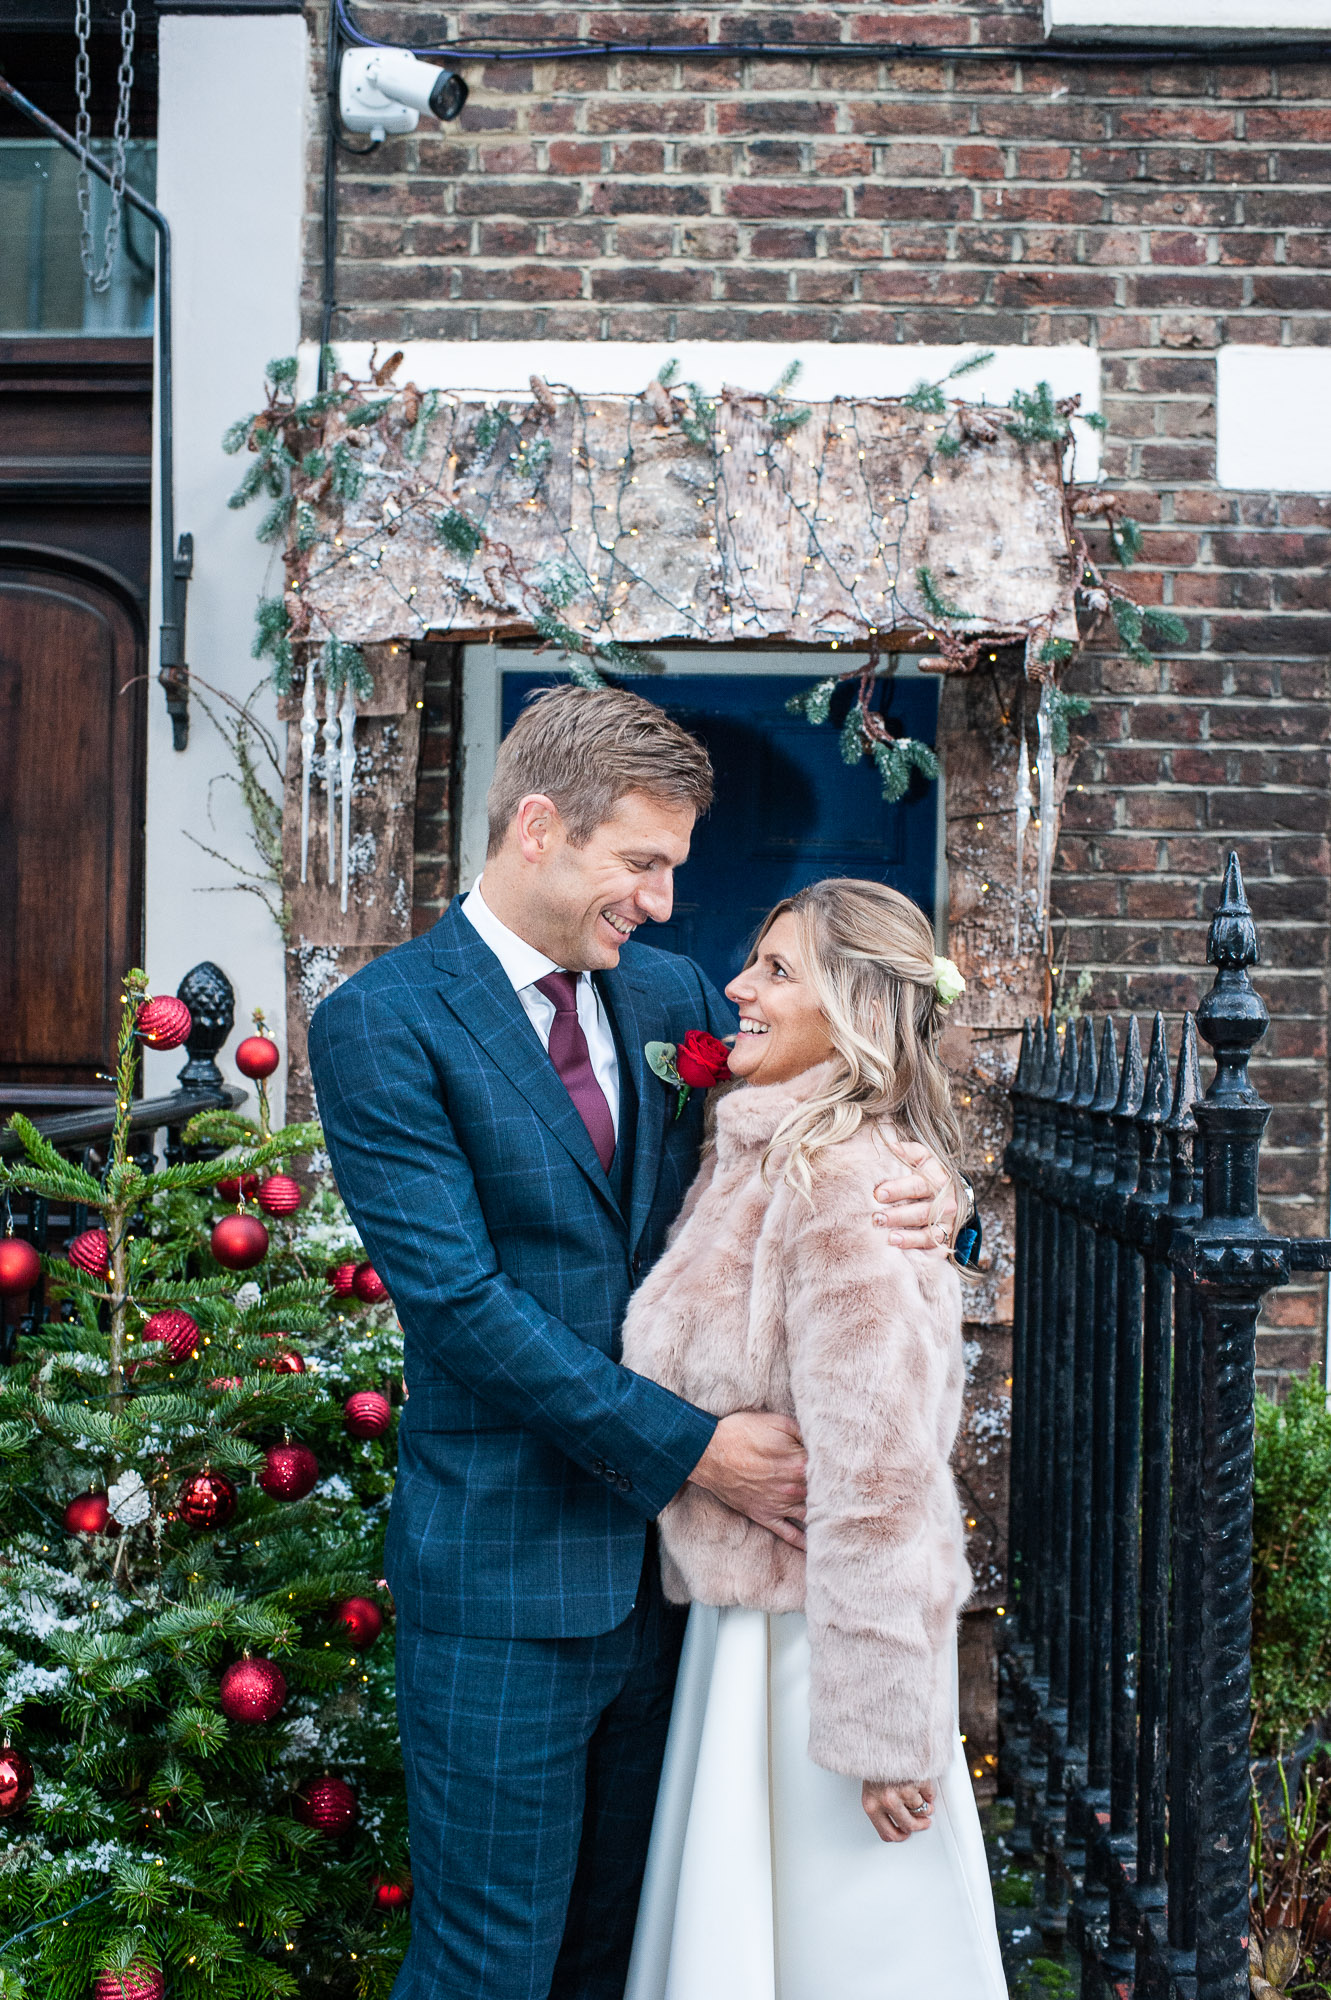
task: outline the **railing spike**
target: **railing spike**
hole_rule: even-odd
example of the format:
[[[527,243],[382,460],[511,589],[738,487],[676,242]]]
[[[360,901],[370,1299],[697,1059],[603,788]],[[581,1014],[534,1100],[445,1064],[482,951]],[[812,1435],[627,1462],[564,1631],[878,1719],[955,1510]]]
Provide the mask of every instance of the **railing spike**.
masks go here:
[[[1039,1098],[1042,1088],[1042,1077],[1045,1055],[1045,1037],[1044,1024],[1038,1016],[1031,1021],[1031,1038],[1027,1087],[1032,1096]]]
[[[1046,1038],[1045,1055],[1040,1088],[1040,1096],[1048,1102],[1057,1101],[1064,1051],[1063,1044],[1060,1040],[1057,1023],[1051,1018],[1046,1027]]]
[[[1214,911],[1208,935],[1207,962],[1219,968],[1239,970],[1260,962],[1260,949],[1257,933],[1245,892],[1237,854],[1233,850],[1228,855],[1220,902]]]
[[[1107,1015],[1104,1022],[1101,1037],[1096,1094],[1090,1109],[1094,1114],[1111,1115],[1116,1108],[1120,1085],[1116,1030],[1112,1015]]]
[[[1083,1021],[1077,1060],[1074,1105],[1079,1110],[1089,1110],[1096,1095],[1097,1073],[1094,1027],[1092,1021],[1088,1018]]]
[[[1078,1066],[1076,1025],[1070,1020],[1064,1027],[1061,1049],[1061,1062],[1059,1067],[1055,1097],[1057,1102],[1070,1105],[1076,1100]]]
[[[1116,1116],[1135,1118],[1140,1111],[1145,1082],[1137,1017],[1133,1014],[1129,1019],[1125,1042],[1119,1095],[1115,1108]]]
[[[1171,1100],[1167,1031],[1163,1014],[1158,1011],[1154,1017],[1152,1036],[1146,1069],[1139,1116],[1144,1123],[1163,1125],[1169,1112]]]
[[[1023,1022],[1018,1059],[1011,1086],[1013,1093],[1028,1094],[1031,1086],[1030,1075],[1032,1040],[1032,1021],[1028,1016]]]
[[[1166,1129],[1180,1133],[1194,1133],[1198,1128],[1192,1109],[1202,1095],[1195,1016],[1190,1012],[1184,1014],[1181,1042],[1177,1062],[1174,1092]]]

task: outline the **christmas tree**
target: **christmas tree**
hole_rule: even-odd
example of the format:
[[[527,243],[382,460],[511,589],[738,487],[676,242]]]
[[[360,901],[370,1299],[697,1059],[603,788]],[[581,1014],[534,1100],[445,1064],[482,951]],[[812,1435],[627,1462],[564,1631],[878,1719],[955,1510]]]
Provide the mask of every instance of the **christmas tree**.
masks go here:
[[[178,999],[147,999],[144,974],[129,973],[118,1040],[115,1126],[100,1176],[62,1158],[24,1118],[13,1119],[25,1157],[0,1166],[0,1191],[82,1205],[101,1219],[44,1262],[51,1305],[0,1377],[0,1992],[4,2000],[250,2000],[250,1996],[387,1994],[406,1944],[406,1832],[394,1710],[391,1624],[381,1568],[401,1370],[401,1332],[328,1177],[316,1125],[270,1130],[266,1083],[279,1051],[259,1033],[236,1056],[259,1085],[260,1120],[204,1111],[184,1129],[186,1160],[160,1169],[131,1150],[129,1119],[140,1042],[177,1047],[189,1032],[188,1011]],[[39,1260],[13,1235],[0,1245],[0,1292],[29,1288]],[[311,1162],[303,1186],[284,1170],[301,1157]]]

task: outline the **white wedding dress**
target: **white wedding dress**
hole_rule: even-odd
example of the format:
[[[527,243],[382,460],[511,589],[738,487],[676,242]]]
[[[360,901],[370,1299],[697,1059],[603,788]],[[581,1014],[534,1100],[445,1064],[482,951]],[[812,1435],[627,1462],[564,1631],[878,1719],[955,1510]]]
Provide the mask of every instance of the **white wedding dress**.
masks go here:
[[[694,1605],[689,1615],[625,2000],[920,2000],[1007,2000],[980,1824],[959,1733],[951,1765],[938,1782],[931,1827],[902,1843],[882,1843],[861,1808],[859,1781],[819,1768],[808,1757],[810,1659],[804,1616]]]

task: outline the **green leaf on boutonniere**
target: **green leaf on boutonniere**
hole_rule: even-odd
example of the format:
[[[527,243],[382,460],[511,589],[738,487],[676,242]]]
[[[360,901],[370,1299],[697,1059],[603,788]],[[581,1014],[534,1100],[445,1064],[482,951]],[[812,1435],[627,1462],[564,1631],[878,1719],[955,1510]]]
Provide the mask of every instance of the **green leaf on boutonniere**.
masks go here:
[[[676,1043],[652,1041],[644,1046],[644,1055],[649,1067],[657,1077],[667,1084],[677,1089],[683,1086],[676,1063]]]

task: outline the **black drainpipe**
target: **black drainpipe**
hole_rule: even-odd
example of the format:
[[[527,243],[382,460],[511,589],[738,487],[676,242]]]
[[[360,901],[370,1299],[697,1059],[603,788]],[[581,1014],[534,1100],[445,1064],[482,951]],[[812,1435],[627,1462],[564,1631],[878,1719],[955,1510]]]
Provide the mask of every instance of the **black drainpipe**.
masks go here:
[[[183,752],[189,740],[188,669],[185,658],[186,589],[193,565],[193,537],[183,532],[176,546],[174,523],[170,229],[164,214],[125,183],[124,201],[149,220],[158,236],[157,302],[158,306],[158,414],[160,477],[159,506],[162,613],[160,633],[160,682],[164,688],[173,731],[173,748]],[[0,76],[0,98],[77,158],[91,172],[110,185],[112,172],[64,129]]]

